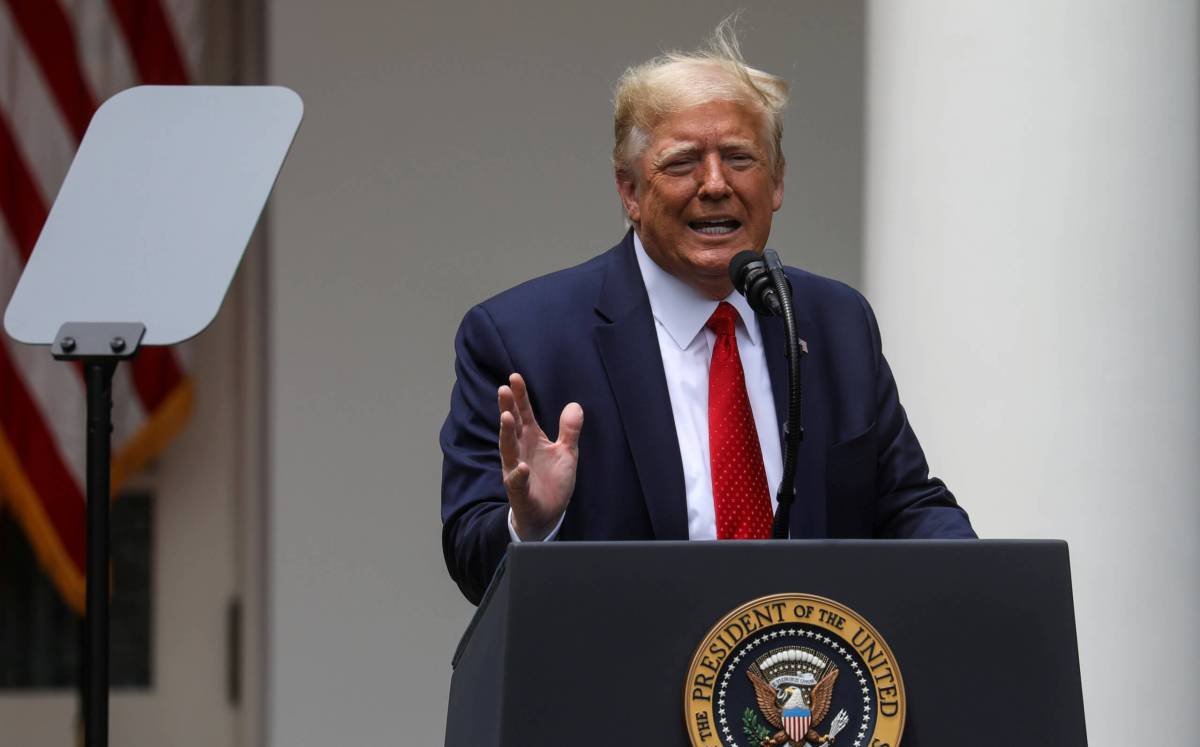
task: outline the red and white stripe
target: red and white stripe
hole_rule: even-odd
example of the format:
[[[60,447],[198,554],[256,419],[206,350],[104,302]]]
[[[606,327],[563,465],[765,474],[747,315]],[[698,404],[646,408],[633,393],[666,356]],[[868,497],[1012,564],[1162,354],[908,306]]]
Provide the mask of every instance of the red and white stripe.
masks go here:
[[[193,0],[0,0],[0,301],[6,306],[94,111],[100,103],[121,90],[141,83],[186,84],[194,80],[203,54],[204,4]],[[4,337],[0,350],[0,500],[12,509],[25,528],[42,563],[73,608],[82,609],[84,552],[85,392],[79,368],[54,361],[45,348],[23,346]],[[190,401],[191,385],[179,352],[165,348],[144,348],[132,364],[119,365],[114,380],[114,482],[155,454],[177,428]]]
[[[803,744],[805,736],[809,729],[811,721],[811,715],[807,714],[802,716],[783,716],[783,722],[785,731],[794,744]]]

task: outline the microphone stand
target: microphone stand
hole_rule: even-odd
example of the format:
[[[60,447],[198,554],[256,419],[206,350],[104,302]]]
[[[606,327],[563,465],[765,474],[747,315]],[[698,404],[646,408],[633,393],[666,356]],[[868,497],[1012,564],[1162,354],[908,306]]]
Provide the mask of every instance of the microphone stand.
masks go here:
[[[777,509],[774,519],[772,535],[774,539],[787,539],[789,535],[790,514],[795,495],[795,477],[798,447],[804,437],[803,416],[802,358],[807,352],[807,347],[797,334],[791,295],[791,288],[778,255],[774,250],[766,249],[763,254],[779,304],[785,327],[788,379],[788,395],[787,416],[784,428],[783,472],[777,495]]]

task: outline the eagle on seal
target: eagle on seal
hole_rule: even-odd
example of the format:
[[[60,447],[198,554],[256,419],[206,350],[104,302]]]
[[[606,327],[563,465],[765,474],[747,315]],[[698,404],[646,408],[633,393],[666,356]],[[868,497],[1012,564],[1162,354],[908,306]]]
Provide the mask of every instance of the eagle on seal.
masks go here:
[[[811,701],[805,695],[801,687],[794,685],[783,686],[778,691],[757,671],[757,667],[752,667],[746,671],[755,691],[757,703],[768,723],[779,731],[757,747],[778,747],[795,743],[784,727],[783,712],[788,709],[801,708],[811,709],[810,726],[816,726],[826,717],[832,700],[833,687],[838,675],[838,668],[832,668],[811,688]],[[830,734],[821,735],[813,728],[808,728],[801,742],[812,745],[821,745],[831,742],[844,725],[846,717],[843,712],[838,714]]]

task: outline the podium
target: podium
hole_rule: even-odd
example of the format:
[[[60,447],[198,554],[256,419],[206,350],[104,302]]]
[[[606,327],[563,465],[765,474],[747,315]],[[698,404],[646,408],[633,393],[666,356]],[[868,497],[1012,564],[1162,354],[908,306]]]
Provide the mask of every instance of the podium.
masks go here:
[[[686,679],[698,647],[725,615],[752,600],[786,592],[829,598],[861,615],[886,641],[901,672],[907,704],[901,743],[903,747],[1086,746],[1086,739],[1067,545],[1058,541],[882,541],[832,540],[822,541],[547,543],[512,545],[454,656],[445,746],[508,747],[645,745],[684,747],[690,744],[685,716]],[[834,747],[854,747],[856,734],[846,731],[834,739]],[[737,745],[749,745],[735,728]],[[857,747],[883,747],[865,740]]]

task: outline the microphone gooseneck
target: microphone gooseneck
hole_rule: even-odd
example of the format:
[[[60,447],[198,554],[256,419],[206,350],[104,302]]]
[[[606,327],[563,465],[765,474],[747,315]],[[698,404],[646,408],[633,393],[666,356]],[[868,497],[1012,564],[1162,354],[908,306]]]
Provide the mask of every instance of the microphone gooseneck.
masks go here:
[[[791,296],[791,286],[777,253],[768,248],[761,256],[752,251],[740,252],[730,263],[730,276],[735,288],[746,297],[752,308],[761,315],[782,317],[784,323],[788,374],[788,405],[783,437],[783,472],[777,495],[777,508],[774,518],[772,535],[776,539],[787,539],[789,534],[790,512],[795,496],[795,477],[798,447],[804,436],[803,415],[802,359],[807,351],[806,346],[797,334]]]

